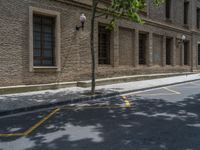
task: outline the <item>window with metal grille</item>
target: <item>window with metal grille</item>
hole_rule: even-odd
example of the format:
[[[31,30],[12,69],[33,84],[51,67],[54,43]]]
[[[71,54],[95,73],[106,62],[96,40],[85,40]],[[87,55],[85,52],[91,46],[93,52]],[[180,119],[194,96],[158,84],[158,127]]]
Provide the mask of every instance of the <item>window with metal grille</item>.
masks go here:
[[[101,64],[110,64],[110,38],[111,34],[109,30],[105,28],[107,27],[103,25],[99,25],[99,29],[98,27],[99,32],[98,39],[99,37],[98,46],[99,44],[98,59],[98,63]]]
[[[187,25],[188,23],[189,7],[189,2],[187,1],[185,2],[184,3],[184,24]]]
[[[200,65],[200,44],[198,44],[198,65]]]
[[[200,8],[197,8],[197,20],[196,18],[197,25],[197,29],[200,29]]]
[[[189,43],[190,42],[186,41],[184,43],[184,65],[188,65],[189,63],[188,59],[189,57]]]
[[[165,14],[167,19],[170,19],[171,17],[171,0],[166,0],[165,10],[166,9],[165,11],[167,12]]]
[[[145,34],[140,33],[139,36],[139,64],[141,65],[145,65],[146,63],[146,49],[147,35]]]
[[[34,66],[53,66],[55,65],[54,60],[55,55],[54,57],[55,44],[55,18],[53,17],[45,16],[34,14],[33,17],[33,37],[34,61]]]
[[[171,59],[172,45],[172,38],[166,38],[166,65],[171,65]]]

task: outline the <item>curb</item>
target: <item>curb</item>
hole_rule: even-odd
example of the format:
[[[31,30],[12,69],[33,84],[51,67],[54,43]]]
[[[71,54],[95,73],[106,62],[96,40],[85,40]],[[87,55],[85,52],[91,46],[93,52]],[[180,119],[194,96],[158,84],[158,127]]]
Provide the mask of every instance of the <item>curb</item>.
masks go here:
[[[0,112],[0,117],[14,114],[26,112],[29,112],[41,109],[50,108],[58,107],[64,105],[77,103],[82,102],[90,101],[94,99],[98,99],[111,97],[129,93],[136,92],[140,91],[153,89],[162,87],[167,86],[176,85],[185,83],[192,82],[200,80],[200,79],[193,79],[195,80],[190,80],[186,81],[173,83],[160,85],[156,86],[149,87],[147,88],[143,88],[134,90],[130,90],[121,92],[115,92],[107,94],[98,95],[94,96],[89,96],[81,98],[71,99],[73,100],[64,101],[53,103],[38,105],[27,107],[15,109],[11,110],[3,111]]]

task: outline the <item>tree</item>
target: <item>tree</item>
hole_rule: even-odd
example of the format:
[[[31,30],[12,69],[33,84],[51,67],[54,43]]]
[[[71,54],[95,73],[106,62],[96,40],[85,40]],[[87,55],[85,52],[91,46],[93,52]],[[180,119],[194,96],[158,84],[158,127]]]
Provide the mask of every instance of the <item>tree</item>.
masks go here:
[[[109,25],[108,26],[109,29],[111,29],[114,27],[116,20],[120,19],[121,17],[125,17],[129,19],[134,22],[142,24],[144,23],[141,18],[139,14],[139,11],[143,10],[146,6],[146,0],[110,0],[111,2],[111,4],[104,10],[100,16],[111,16],[112,18]],[[96,78],[95,71],[96,67],[95,60],[94,39],[94,27],[97,9],[97,7],[99,3],[101,0],[92,0],[92,10],[91,29],[91,40],[90,42],[91,48],[92,64],[91,69],[92,67],[92,77],[91,90],[91,94],[95,94]],[[153,5],[158,5],[163,2],[165,1],[163,0],[154,0],[151,2],[155,4]]]

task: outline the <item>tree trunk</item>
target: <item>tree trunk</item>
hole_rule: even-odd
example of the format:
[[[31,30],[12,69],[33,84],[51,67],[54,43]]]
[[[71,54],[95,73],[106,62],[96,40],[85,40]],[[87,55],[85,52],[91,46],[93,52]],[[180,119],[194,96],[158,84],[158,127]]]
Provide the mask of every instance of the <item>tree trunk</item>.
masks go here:
[[[92,7],[92,12],[91,27],[91,39],[90,43],[91,47],[91,55],[92,59],[91,68],[91,73],[92,71],[91,76],[92,80],[91,85],[91,94],[95,95],[93,94],[95,94],[96,78],[95,70],[96,68],[95,56],[94,41],[94,29],[95,19],[96,9],[98,2],[98,0],[93,0]]]

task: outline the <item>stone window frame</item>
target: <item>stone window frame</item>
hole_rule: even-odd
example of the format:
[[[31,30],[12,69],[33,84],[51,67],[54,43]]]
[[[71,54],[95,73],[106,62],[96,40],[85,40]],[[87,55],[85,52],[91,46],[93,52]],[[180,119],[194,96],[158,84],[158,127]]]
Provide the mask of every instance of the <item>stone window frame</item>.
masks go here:
[[[39,8],[34,7],[30,6],[29,9],[29,70],[30,72],[34,72],[38,70],[44,69],[44,70],[48,69],[47,70],[51,69],[49,70],[59,71],[57,72],[61,71],[61,61],[60,57],[61,45],[61,29],[60,16],[60,12]],[[53,17],[55,17],[55,52],[55,66],[34,66],[33,59],[33,15],[36,14]]]

